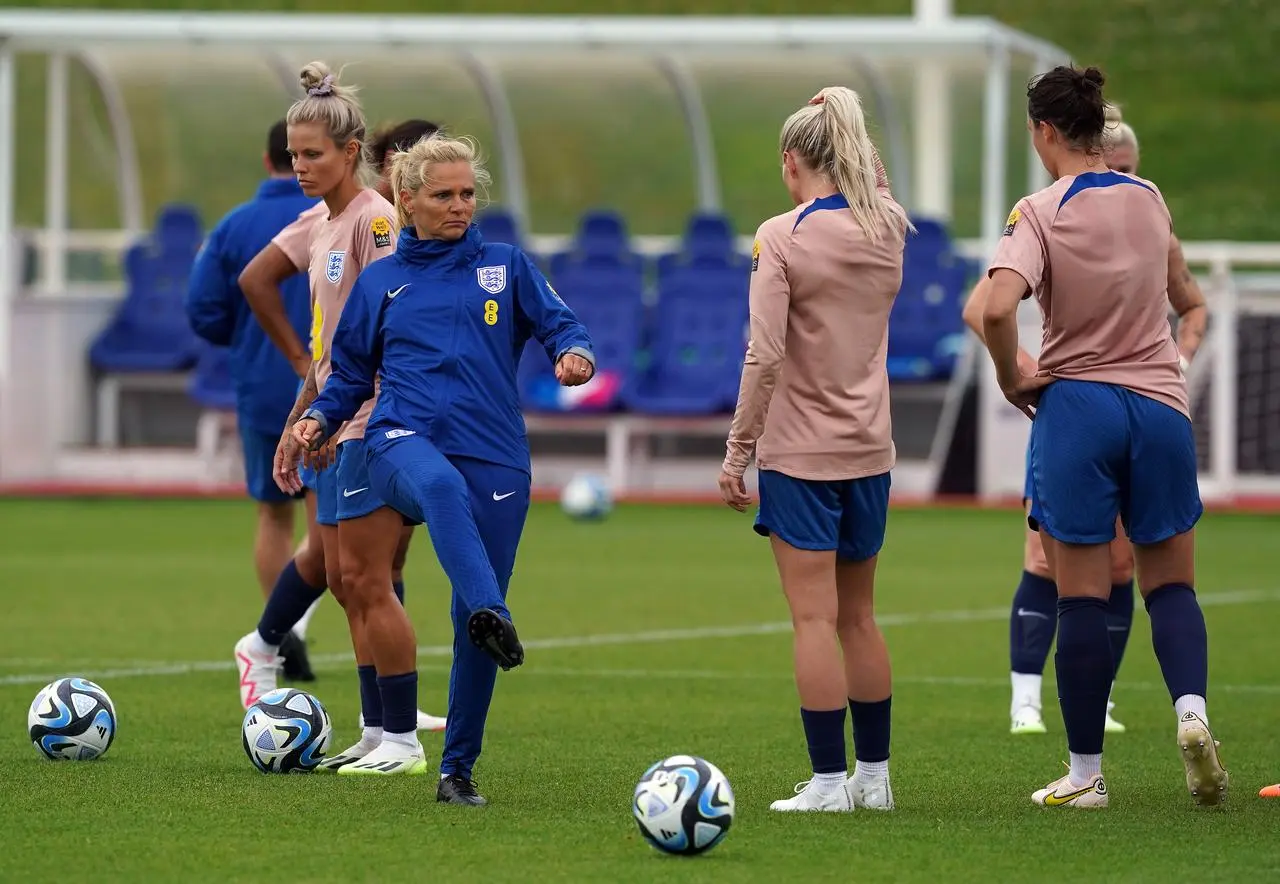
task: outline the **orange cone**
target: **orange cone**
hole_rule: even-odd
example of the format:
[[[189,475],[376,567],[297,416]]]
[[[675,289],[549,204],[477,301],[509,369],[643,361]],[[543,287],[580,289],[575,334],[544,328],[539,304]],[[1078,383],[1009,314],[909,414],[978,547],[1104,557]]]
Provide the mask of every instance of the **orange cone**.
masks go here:
[[[1260,797],[1267,798],[1280,798],[1280,783],[1263,788],[1259,793]]]

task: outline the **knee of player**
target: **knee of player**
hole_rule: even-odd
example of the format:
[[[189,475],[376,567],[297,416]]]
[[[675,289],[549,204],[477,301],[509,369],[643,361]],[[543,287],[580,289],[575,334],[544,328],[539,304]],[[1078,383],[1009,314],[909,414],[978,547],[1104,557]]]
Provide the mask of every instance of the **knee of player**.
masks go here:
[[[1135,573],[1135,568],[1132,558],[1127,563],[1121,562],[1113,562],[1111,576],[1111,581],[1113,585],[1121,585],[1130,583],[1134,579]]]

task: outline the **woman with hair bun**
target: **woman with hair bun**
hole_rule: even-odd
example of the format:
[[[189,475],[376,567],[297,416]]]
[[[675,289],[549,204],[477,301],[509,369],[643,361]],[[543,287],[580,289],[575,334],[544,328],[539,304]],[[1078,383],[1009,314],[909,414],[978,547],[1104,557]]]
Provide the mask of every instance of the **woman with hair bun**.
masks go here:
[[[769,539],[793,622],[795,675],[813,774],[791,797],[772,802],[772,810],[849,812],[856,807],[888,811],[894,807],[889,775],[891,681],[889,654],[874,618],[874,576],[886,526],[891,471],[895,462],[886,367],[888,318],[901,284],[905,235],[911,227],[906,211],[893,199],[879,155],[869,136],[858,94],[844,87],[827,87],[784,122],[780,137],[782,177],[795,209],[765,221],[756,233],[750,290],[750,337],[719,484],[724,502],[741,512],[751,503],[742,477],[753,458],[758,468],[760,504],[754,530]],[[857,768],[848,776],[845,731],[846,705],[851,715]]]
[[[988,273],[991,282],[983,313],[984,338],[1006,399],[1032,417],[1029,526],[1039,531],[1057,585],[1058,645],[1055,659],[1059,696],[1070,752],[1069,773],[1032,794],[1033,802],[1048,807],[1105,808],[1110,798],[1101,770],[1105,718],[1114,665],[1107,624],[1111,569],[1110,547],[1119,517],[1134,547],[1141,592],[1150,618],[1153,644],[1177,717],[1176,739],[1194,802],[1208,806],[1225,801],[1228,779],[1207,721],[1207,632],[1194,589],[1194,527],[1202,512],[1186,383],[1166,312],[1172,220],[1158,188],[1150,181],[1108,170],[1103,157],[1106,112],[1101,71],[1060,66],[1032,80],[1028,90],[1028,124],[1036,151],[1055,183],[1019,202],[1011,213]],[[1044,317],[1043,346],[1033,375],[1020,365],[1016,313],[1020,300],[1035,295]]]

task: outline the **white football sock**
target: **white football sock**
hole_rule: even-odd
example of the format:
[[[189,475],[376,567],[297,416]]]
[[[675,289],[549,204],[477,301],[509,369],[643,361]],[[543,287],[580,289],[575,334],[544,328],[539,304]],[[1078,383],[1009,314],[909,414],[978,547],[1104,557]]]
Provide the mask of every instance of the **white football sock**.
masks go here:
[[[1082,755],[1070,752],[1070,773],[1069,778],[1071,783],[1076,786],[1084,786],[1096,775],[1101,773],[1102,754]]]
[[[410,747],[415,747],[419,746],[419,741],[417,737],[416,731],[400,734],[384,731],[382,740],[401,744]]]
[[[887,777],[889,773],[889,763],[887,760],[878,762],[866,762],[859,760],[855,764],[855,778],[861,780],[868,780],[880,777]]]
[[[817,790],[824,793],[830,793],[843,786],[847,779],[847,770],[838,772],[818,774],[814,773],[812,777],[812,782]]]
[[[362,732],[361,743],[369,747],[375,747],[381,743],[384,735],[383,728],[379,727],[371,727],[365,726]]]
[[[1179,720],[1188,712],[1194,713],[1207,725],[1206,701],[1204,697],[1187,693],[1177,698],[1174,703],[1176,716]]]
[[[249,641],[249,649],[254,655],[274,657],[278,655],[279,645],[270,645],[262,637],[256,628],[251,634]]]
[[[314,613],[320,602],[320,598],[313,602],[294,626],[292,630],[299,640],[305,640],[307,629],[310,621]]]
[[[1012,695],[1011,714],[1016,713],[1019,709],[1029,706],[1039,710],[1041,706],[1042,676],[1033,674],[1011,672]]]

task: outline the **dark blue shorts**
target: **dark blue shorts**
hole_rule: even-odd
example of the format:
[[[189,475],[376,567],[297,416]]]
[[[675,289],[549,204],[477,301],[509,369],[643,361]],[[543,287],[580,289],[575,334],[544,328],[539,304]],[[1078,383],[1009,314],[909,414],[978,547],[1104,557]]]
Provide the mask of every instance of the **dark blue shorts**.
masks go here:
[[[239,433],[242,445],[243,461],[247,492],[253,500],[264,503],[280,503],[299,498],[303,495],[291,495],[281,490],[276,484],[273,477],[274,456],[280,439],[279,434],[267,434],[240,424]]]
[[[1114,539],[1117,514],[1133,544],[1155,544],[1192,529],[1204,511],[1198,489],[1196,448],[1190,420],[1174,408],[1120,386],[1095,382],[1059,380],[1044,389],[1033,424],[1031,438],[1031,508],[1028,521],[1034,531],[1041,529],[1059,541],[1078,544],[1104,544]]]
[[[337,448],[336,477],[336,521],[343,521],[365,517],[388,504],[372,489],[367,463],[365,441],[352,439],[341,443]]]
[[[761,470],[758,475],[760,502],[754,530],[763,536],[774,534],[793,547],[808,550],[836,550],[839,558],[855,561],[863,561],[877,555],[884,543],[891,480],[889,473],[849,480],[823,481],[797,479],[775,471]]]
[[[332,465],[319,472],[313,471],[314,479],[313,489],[316,496],[316,524],[332,528],[338,524],[338,513],[337,504],[340,494],[338,483],[337,466]]]
[[[310,491],[314,491],[316,487],[317,475],[316,471],[311,466],[301,465],[299,468],[299,477],[306,490]]]

